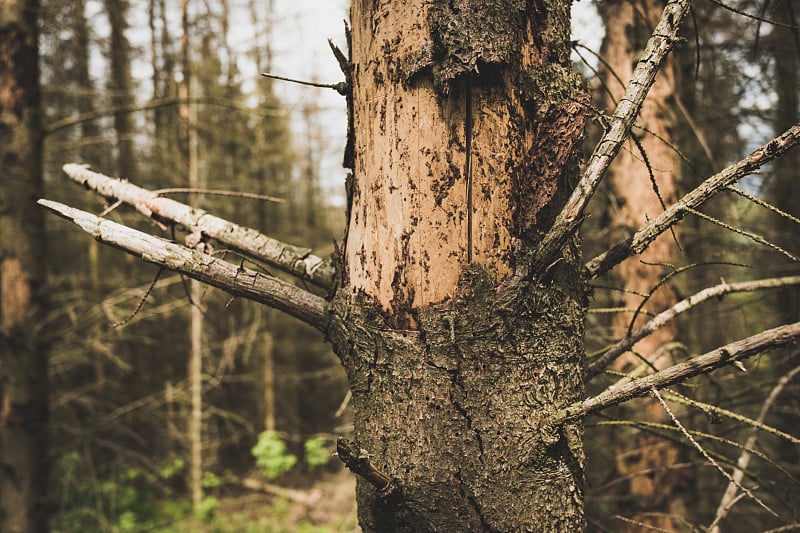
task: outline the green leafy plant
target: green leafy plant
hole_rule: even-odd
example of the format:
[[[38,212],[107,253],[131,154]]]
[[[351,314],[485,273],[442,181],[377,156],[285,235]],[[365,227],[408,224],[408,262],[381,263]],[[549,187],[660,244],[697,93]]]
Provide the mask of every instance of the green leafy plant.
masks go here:
[[[197,517],[204,523],[210,523],[214,516],[214,514],[220,505],[220,501],[218,498],[211,496],[207,496],[202,499],[196,513]]]
[[[293,468],[297,461],[297,457],[287,452],[285,443],[281,439],[277,431],[269,430],[261,433],[255,446],[251,449],[251,453],[256,460],[256,465],[265,477],[272,480],[287,472]]]
[[[326,446],[326,441],[320,438],[314,438],[307,440],[304,444],[304,454],[305,460],[311,469],[317,468],[325,465],[330,461],[331,453]]]
[[[221,485],[221,481],[219,477],[212,472],[205,471],[203,474],[201,482],[202,487],[206,489],[218,489]]]
[[[168,480],[181,473],[186,469],[186,462],[183,458],[177,457],[171,457],[164,462],[163,466],[159,469],[158,474],[161,479]]]

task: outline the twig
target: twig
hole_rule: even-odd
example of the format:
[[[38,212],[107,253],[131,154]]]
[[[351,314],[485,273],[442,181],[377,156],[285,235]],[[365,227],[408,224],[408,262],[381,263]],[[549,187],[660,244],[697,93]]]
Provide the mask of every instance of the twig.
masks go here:
[[[110,325],[111,327],[116,329],[124,327],[131,320],[136,316],[143,306],[146,300],[157,283],[163,271],[163,268],[159,268],[153,280],[140,300],[132,312],[127,317],[120,321]]]
[[[150,191],[159,196],[167,194],[177,193],[200,194],[230,197],[236,197],[280,203],[284,203],[285,199],[277,197],[255,193],[205,188],[176,187],[172,188],[164,188]]]
[[[635,379],[624,385],[607,389],[598,395],[572,404],[555,413],[548,423],[553,426],[583,418],[590,414],[647,394],[653,388],[660,389],[735,362],[767,350],[795,343],[800,335],[800,321],[792,324],[776,327],[746,338],[733,342],[691,359],[639,379]]]
[[[39,204],[59,215],[72,221],[100,242],[123,250],[148,262],[183,274],[226,291],[231,294],[253,300],[283,311],[324,332],[328,323],[327,305],[324,299],[276,278],[222,260],[159,237],[153,236],[59,203],[40,199]]]
[[[705,289],[677,303],[659,314],[629,335],[612,346],[603,354],[590,363],[587,368],[585,378],[588,380],[600,373],[617,358],[639,341],[652,333],[680,314],[711,298],[723,296],[730,293],[780,288],[800,284],[800,276],[789,276],[785,277],[733,283],[723,283]]]
[[[557,217],[552,227],[540,243],[534,257],[533,272],[541,271],[544,265],[550,264],[577,228],[584,217],[584,211],[588,203],[618,152],[629,135],[631,127],[643,103],[659,69],[667,54],[679,39],[678,29],[689,8],[690,0],[670,0],[665,7],[660,20],[652,34],[634,71],[633,77],[610,120],[609,127],[596,147],[582,176],[573,193]]]
[[[721,190],[769,162],[780,156],[800,142],[800,124],[796,124],[743,159],[707,179],[700,185],[639,229],[629,238],[619,243],[586,263],[585,267],[590,277],[596,277],[606,272],[630,256],[638,254],[645,250],[654,239],[686,216],[686,208],[696,208],[715,195]]]
[[[768,210],[796,224],[800,224],[800,218],[784,211],[760,198],[750,194],[745,191],[734,186],[728,186],[727,189]]]
[[[785,440],[790,443],[796,445],[800,445],[800,438],[793,436],[778,429],[743,415],[737,412],[728,410],[715,405],[710,404],[689,398],[674,391],[665,390],[662,395],[671,402],[679,403],[699,409],[707,416],[712,416],[716,417],[723,416],[751,427]]]
[[[747,237],[757,243],[768,247],[774,250],[795,262],[800,262],[800,258],[777,245],[768,241],[759,235],[730,225],[711,216],[691,208],[686,207],[685,211],[691,214],[734,233]]]
[[[800,29],[799,26],[768,19],[751,14],[747,12],[728,5],[718,0],[710,0],[712,3],[741,16],[762,22],[765,22],[771,25],[795,30]]]
[[[651,392],[656,398],[676,426],[690,443],[697,449],[699,453],[725,477],[732,483],[740,489],[754,501],[771,514],[777,518],[778,514],[770,508],[760,499],[754,495],[751,491],[736,480],[715,461],[703,448],[677,418],[656,388],[652,388]]]
[[[738,500],[737,495],[739,485],[749,464],[758,436],[755,428],[751,431],[738,460],[731,481],[724,492],[716,511],[714,520],[708,527],[708,533],[720,533],[719,523],[726,517],[730,510]],[[799,365],[780,379],[763,403],[756,421],[762,423],[775,400],[785,387],[800,371]]]
[[[262,73],[261,75],[267,78],[294,83],[307,86],[332,89],[343,95],[347,95],[347,84],[344,82],[339,82],[334,84],[313,82],[295,79],[277,75],[268,73]]]
[[[233,104],[229,101],[212,98],[188,98],[169,97],[148,102],[144,104],[128,105],[97,111],[89,112],[57,120],[45,127],[44,132],[46,136],[75,125],[107,116],[132,113],[142,111],[147,111],[189,103],[215,106],[264,117],[285,117],[286,113],[275,111],[268,113],[263,110],[249,108]]]

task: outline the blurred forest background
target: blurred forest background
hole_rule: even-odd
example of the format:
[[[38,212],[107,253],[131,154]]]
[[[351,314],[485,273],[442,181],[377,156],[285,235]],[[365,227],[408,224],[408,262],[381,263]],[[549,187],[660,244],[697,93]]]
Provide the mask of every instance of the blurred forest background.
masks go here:
[[[36,333],[49,341],[51,529],[56,532],[115,531],[357,531],[352,476],[330,458],[336,436],[348,434],[347,383],[336,358],[317,332],[282,314],[167,273],[156,279],[156,268],[94,242],[70,226],[50,219],[47,224],[49,314]],[[332,121],[319,97],[331,89],[303,87],[257,76],[257,72],[287,72],[272,57],[283,27],[270,2],[235,0],[138,0],[42,0],[40,38],[46,196],[95,213],[111,209],[63,177],[62,164],[85,163],[105,174],[120,177],[290,243],[311,247],[318,256],[330,257],[344,225],[343,186],[323,170],[346,134],[343,97],[339,122]],[[699,0],[684,32],[686,40],[661,77],[641,122],[651,145],[630,145],[618,167],[597,199],[583,236],[589,259],[658,209],[652,189],[627,190],[630,174],[650,175],[667,202],[798,121],[800,42],[796,0],[728,0],[726,10],[715,0]],[[607,274],[596,286],[587,326],[589,353],[623,337],[637,314],[649,316],[708,286],[798,273],[798,264],[779,251],[799,252],[798,216],[800,153],[796,150],[703,207],[710,220],[692,216],[644,262],[646,272]],[[672,426],[641,401],[587,420],[588,514],[591,530],[693,530],[693,524],[711,524],[728,481]],[[690,312],[653,345],[638,348],[645,355],[659,350],[678,359],[798,318],[798,290],[731,295]],[[609,33],[599,51],[575,41],[575,65],[595,94],[595,124],[587,134],[587,147],[597,140],[605,110],[613,108],[619,77],[624,81],[660,14],[658,0],[601,1],[594,4]],[[694,381],[693,397],[755,420],[780,377],[786,377],[779,399],[761,419],[776,430],[797,435],[800,355],[796,347],[787,357],[749,361],[745,380],[735,368]],[[746,466],[747,481],[766,491],[768,503],[800,515],[799,442],[766,432],[759,434],[756,457]],[[726,467],[736,464],[753,426],[744,420],[724,418],[707,405],[689,401],[677,414],[707,452]],[[745,498],[731,510],[725,531],[764,530],[756,503]],[[282,200],[186,193],[187,187],[257,193]],[[107,216],[142,226],[148,223],[121,207]],[[589,392],[602,390],[616,378],[612,373],[592,381]],[[281,99],[291,89],[302,97]],[[720,226],[717,219],[748,233]],[[330,54],[321,39],[318,53]]]

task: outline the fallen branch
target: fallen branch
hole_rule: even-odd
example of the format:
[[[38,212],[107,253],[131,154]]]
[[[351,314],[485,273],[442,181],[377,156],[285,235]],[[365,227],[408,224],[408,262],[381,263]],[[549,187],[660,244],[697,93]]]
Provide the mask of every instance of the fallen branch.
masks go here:
[[[583,418],[594,412],[599,411],[649,393],[651,389],[661,389],[700,374],[705,373],[768,350],[794,343],[800,335],[800,321],[792,324],[777,327],[729,344],[647,376],[633,380],[623,385],[611,387],[598,395],[570,405],[556,413],[549,422],[552,426]]]
[[[248,490],[261,492],[289,500],[308,507],[315,505],[321,500],[323,495],[321,490],[317,488],[307,491],[302,491],[283,487],[273,484],[267,483],[259,479],[252,477],[240,478],[233,476],[228,476],[223,479],[228,484],[240,486]]]
[[[790,149],[800,143],[800,124],[796,124],[743,159],[707,179],[700,185],[638,230],[630,238],[616,244],[610,249],[587,262],[585,266],[589,277],[594,278],[610,270],[628,257],[641,253],[662,233],[666,231],[688,214],[688,209],[696,208],[730,185],[780,156]]]
[[[93,171],[82,165],[74,164],[65,164],[63,170],[74,181],[108,198],[115,198],[135,208],[146,217],[180,224],[192,233],[202,234],[218,241],[253,259],[268,264],[323,288],[330,289],[334,286],[335,270],[332,262],[312,254],[310,249],[287,244],[260,233],[252,229],[243,227],[177,201],[161,197],[155,192],[142,188],[123,180],[109,177]]]
[[[785,277],[743,282],[731,283],[724,282],[718,285],[707,288],[677,303],[668,309],[660,313],[645,324],[609,348],[605,353],[591,361],[586,370],[585,379],[589,380],[600,373],[618,357],[634,346],[638,342],[663,326],[678,315],[713,297],[720,297],[730,293],[779,288],[794,285],[800,284],[800,276],[788,276]]]
[[[673,46],[679,39],[678,31],[682,20],[689,11],[691,0],[670,0],[665,7],[658,24],[651,35],[634,71],[633,76],[611,119],[607,130],[597,145],[579,182],[566,204],[557,217],[552,227],[539,245],[534,258],[533,271],[540,272],[555,260],[556,256],[577,229],[584,217],[584,210],[620,149],[629,136],[630,130],[653,83],[662,63]]]
[[[165,239],[147,234],[68,206],[48,200],[38,200],[39,204],[73,222],[102,243],[118,248],[151,263],[185,275],[221,289],[233,295],[249,299],[276,308],[309,324],[321,331],[327,329],[328,315],[324,299],[274,277],[234,264]]]

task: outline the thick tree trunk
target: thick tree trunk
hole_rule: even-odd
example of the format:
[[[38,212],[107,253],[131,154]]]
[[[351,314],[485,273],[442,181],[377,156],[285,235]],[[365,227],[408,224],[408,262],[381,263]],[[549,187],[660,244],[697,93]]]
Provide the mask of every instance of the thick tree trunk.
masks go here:
[[[34,203],[43,190],[41,162],[43,137],[41,124],[37,33],[38,2],[8,0],[0,9],[0,167],[0,188],[2,192],[0,214],[0,531],[12,533],[40,533],[48,530],[46,506],[47,474],[47,427],[48,405],[47,358],[40,331],[45,298],[44,223],[42,214]]]
[[[546,272],[527,272],[529,252],[559,209],[575,171],[573,150],[583,131],[583,95],[568,68],[568,3],[557,0],[535,3],[498,1],[396,2],[380,7],[366,1],[352,4],[352,64],[351,68],[353,153],[346,156],[354,171],[343,275],[345,284],[334,299],[330,338],[348,373],[352,390],[357,442],[394,481],[381,491],[359,478],[359,517],[364,531],[573,531],[582,528],[582,440],[578,425],[550,428],[541,423],[550,413],[582,396],[584,286],[577,272],[580,259],[569,251]]]

